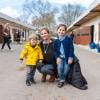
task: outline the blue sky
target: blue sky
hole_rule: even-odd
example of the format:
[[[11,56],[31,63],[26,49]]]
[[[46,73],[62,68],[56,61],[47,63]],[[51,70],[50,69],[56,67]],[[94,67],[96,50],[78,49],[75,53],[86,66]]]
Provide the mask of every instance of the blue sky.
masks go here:
[[[0,0],[0,12],[4,13],[14,18],[18,17],[18,16],[22,15],[22,5],[24,4],[25,0]],[[65,4],[66,2],[66,4],[69,3],[74,4],[75,3],[76,5],[76,0],[47,0],[50,2],[55,5]],[[83,5],[81,6],[85,6],[87,9],[89,6],[94,0],[77,0],[77,3]],[[43,0],[41,1],[46,1],[44,0]]]

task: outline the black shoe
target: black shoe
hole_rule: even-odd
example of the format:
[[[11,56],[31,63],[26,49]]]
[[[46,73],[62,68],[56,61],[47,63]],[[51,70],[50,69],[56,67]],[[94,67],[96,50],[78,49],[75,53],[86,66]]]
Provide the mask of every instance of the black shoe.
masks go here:
[[[26,80],[26,84],[27,86],[31,86],[31,82],[28,80]]]
[[[87,90],[88,88],[88,86],[86,85],[83,86],[73,85],[77,88],[83,90]]]
[[[57,86],[60,88],[62,88],[64,86],[64,82],[59,82]]]
[[[87,90],[88,88],[88,86],[85,85],[79,88],[82,90]]]
[[[30,80],[30,81],[32,84],[36,84],[36,82],[33,78],[31,79]]]

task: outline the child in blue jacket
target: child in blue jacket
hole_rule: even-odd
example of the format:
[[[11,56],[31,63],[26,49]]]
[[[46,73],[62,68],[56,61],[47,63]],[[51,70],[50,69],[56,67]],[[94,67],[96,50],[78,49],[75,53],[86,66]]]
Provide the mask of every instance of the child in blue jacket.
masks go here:
[[[58,78],[59,82],[58,80],[58,85],[57,85],[60,89],[63,85],[64,86],[66,76],[69,70],[70,66],[69,65],[73,62],[74,50],[73,43],[71,39],[66,35],[66,31],[67,29],[66,25],[62,24],[60,24],[57,29],[58,37],[58,38],[59,39],[55,40],[54,47],[54,52],[56,60],[57,66]]]

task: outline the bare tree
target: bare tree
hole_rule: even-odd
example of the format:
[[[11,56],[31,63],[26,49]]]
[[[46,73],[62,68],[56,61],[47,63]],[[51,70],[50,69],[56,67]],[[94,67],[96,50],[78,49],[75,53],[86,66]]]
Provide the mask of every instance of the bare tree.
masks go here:
[[[45,26],[49,28],[51,28],[51,26],[55,24],[55,14],[57,10],[57,9],[52,7],[50,3],[48,1],[44,2],[43,2],[40,0],[32,0],[30,1],[23,5],[25,6],[23,7],[25,11],[29,13],[29,16],[32,16],[32,24],[37,27],[40,27]]]
[[[61,15],[58,19],[61,23],[62,22],[68,26],[74,21],[75,21],[75,19],[81,15],[85,9],[85,8],[80,5],[75,5],[67,4],[69,5],[63,5],[62,8],[61,12],[62,10]]]
[[[18,17],[16,19],[25,23],[28,23],[29,15],[29,13],[25,11],[23,11],[23,14],[22,14]]]

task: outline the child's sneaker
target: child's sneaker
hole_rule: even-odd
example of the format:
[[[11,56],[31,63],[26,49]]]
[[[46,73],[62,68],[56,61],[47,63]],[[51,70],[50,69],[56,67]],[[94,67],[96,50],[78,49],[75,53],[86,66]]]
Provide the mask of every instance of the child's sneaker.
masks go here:
[[[30,82],[34,84],[36,84],[36,82],[33,78],[29,80],[31,81]]]
[[[57,86],[60,88],[62,88],[64,86],[64,82],[58,82]]]
[[[28,80],[26,80],[26,84],[27,86],[31,86],[31,82]]]

